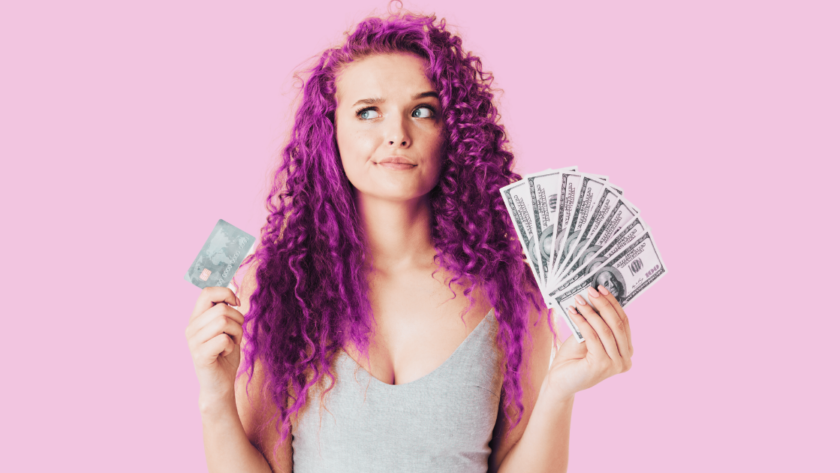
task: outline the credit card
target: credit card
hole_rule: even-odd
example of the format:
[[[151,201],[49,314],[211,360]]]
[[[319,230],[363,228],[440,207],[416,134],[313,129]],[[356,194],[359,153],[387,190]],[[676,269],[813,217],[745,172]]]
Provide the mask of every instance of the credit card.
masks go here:
[[[245,258],[254,251],[256,238],[225,221],[220,219],[215,226],[198,255],[183,278],[200,288],[220,286],[218,287],[226,287],[230,285],[231,281]]]

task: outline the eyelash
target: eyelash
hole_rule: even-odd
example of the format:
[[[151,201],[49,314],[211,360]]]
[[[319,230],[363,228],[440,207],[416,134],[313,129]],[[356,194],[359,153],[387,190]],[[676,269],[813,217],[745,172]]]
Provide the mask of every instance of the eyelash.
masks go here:
[[[421,108],[426,108],[431,111],[432,115],[431,117],[416,117],[419,118],[435,118],[437,114],[435,108],[429,105],[422,105],[415,109],[415,111]],[[361,119],[361,114],[366,111],[371,110],[375,110],[377,107],[367,107],[356,111],[356,117],[364,121],[370,120],[372,119]]]

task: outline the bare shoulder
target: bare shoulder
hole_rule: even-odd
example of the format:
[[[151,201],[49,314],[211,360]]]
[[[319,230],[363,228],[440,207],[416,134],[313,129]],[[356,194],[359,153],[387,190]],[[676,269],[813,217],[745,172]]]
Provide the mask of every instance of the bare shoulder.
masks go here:
[[[550,329],[548,319],[552,315],[546,307],[539,310],[528,301],[529,321],[527,325],[528,333],[524,340],[523,363],[521,374],[523,411],[520,422],[511,431],[510,424],[503,410],[504,400],[500,404],[496,425],[491,443],[492,451],[490,459],[490,471],[497,471],[501,463],[511,450],[521,438],[528,424],[543,382],[548,371],[553,341],[553,336]],[[535,289],[529,292],[539,304],[543,296]],[[511,410],[510,415],[515,418],[515,413]]]
[[[240,374],[235,383],[235,397],[239,416],[248,439],[264,456],[275,473],[292,471],[292,449],[290,436],[278,447],[276,458],[274,454],[274,449],[281,437],[274,426],[274,418],[278,411],[265,384],[265,374],[259,360],[254,365],[253,377],[248,381],[248,373]],[[256,288],[256,275],[257,263],[249,266],[237,295],[243,305],[239,309],[246,315],[250,305],[250,298]],[[248,342],[243,335],[241,350]],[[244,352],[242,352],[240,364],[244,362]]]

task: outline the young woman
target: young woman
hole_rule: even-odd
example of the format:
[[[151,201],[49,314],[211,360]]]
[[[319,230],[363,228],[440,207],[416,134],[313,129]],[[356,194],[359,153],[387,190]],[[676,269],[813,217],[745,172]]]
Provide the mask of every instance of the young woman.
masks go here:
[[[606,288],[591,293],[592,307],[582,303],[573,317],[587,341],[562,343],[549,367],[554,337],[550,314],[543,304],[498,190],[518,179],[490,87],[492,76],[482,71],[481,60],[463,51],[460,40],[432,17],[403,14],[363,20],[340,47],[325,51],[306,79],[293,129],[268,202],[269,214],[255,258],[238,296],[226,288],[206,288],[199,297],[186,332],[200,386],[200,403],[208,468],[212,472],[427,472],[554,472],[566,470],[572,405],[575,393],[630,368],[632,346],[627,316]]]

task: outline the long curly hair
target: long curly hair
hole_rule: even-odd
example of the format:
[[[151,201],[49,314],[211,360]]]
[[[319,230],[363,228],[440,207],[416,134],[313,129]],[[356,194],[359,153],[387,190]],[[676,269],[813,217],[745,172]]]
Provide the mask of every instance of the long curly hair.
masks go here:
[[[520,422],[523,408],[520,376],[530,305],[542,313],[545,308],[541,298],[535,296],[536,282],[526,263],[499,189],[522,178],[512,170],[514,158],[493,100],[492,74],[483,71],[480,59],[463,50],[461,38],[447,31],[445,18],[402,13],[362,20],[339,47],[325,50],[307,74],[288,143],[284,148],[267,203],[269,213],[256,254],[256,288],[250,298],[250,309],[245,317],[242,373],[249,372],[249,384],[258,360],[265,375],[265,395],[271,397],[278,410],[272,418],[283,442],[290,431],[292,418],[304,407],[310,388],[328,379],[330,390],[336,381],[330,365],[339,350],[351,342],[366,358],[373,319],[366,276],[366,250],[360,217],[355,205],[352,185],[344,173],[335,139],[336,75],[346,64],[373,54],[395,52],[412,53],[426,60],[428,78],[440,95],[444,124],[443,164],[438,182],[429,195],[436,263],[450,276],[448,285],[461,284],[473,307],[472,291],[480,287],[495,311],[499,326],[496,342],[504,356],[503,400],[505,414],[514,426]]]

